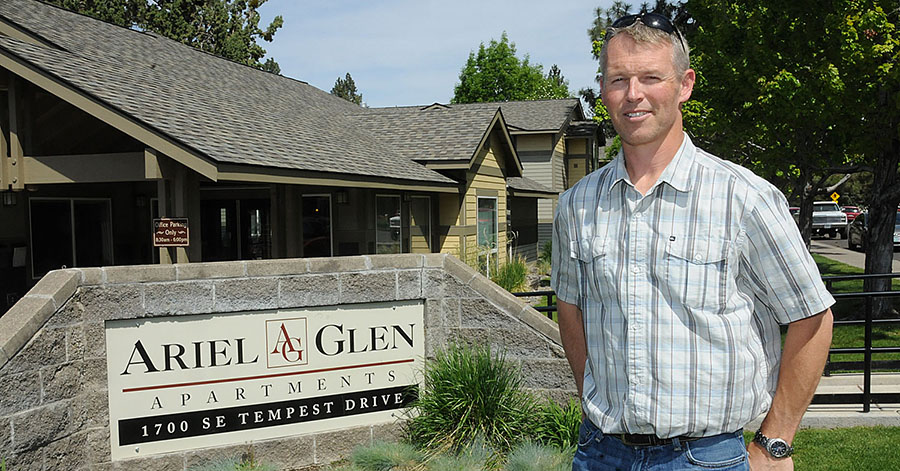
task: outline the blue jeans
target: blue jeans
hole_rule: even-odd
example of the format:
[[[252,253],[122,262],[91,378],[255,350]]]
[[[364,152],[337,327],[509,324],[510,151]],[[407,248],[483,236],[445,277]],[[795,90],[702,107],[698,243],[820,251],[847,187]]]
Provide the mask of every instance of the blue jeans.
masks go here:
[[[572,467],[573,471],[615,470],[620,471],[666,471],[689,470],[748,471],[749,467],[742,431],[706,437],[690,441],[682,441],[674,440],[671,444],[659,446],[635,447],[625,445],[617,438],[604,434],[588,420],[584,419],[579,432],[579,441]]]

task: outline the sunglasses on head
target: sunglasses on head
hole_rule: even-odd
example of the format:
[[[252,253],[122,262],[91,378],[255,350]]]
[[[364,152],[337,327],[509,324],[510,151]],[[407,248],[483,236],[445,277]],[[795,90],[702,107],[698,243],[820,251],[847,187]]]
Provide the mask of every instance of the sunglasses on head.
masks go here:
[[[675,34],[684,48],[684,43],[683,38],[680,32],[668,18],[662,15],[655,13],[629,14],[614,21],[611,26],[613,28],[624,28],[630,26],[638,21],[648,27],[660,30],[668,34]]]

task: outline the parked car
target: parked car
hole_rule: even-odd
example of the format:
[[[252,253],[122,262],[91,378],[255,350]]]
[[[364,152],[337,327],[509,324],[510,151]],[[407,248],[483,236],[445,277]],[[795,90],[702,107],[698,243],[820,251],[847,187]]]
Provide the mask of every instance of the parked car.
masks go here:
[[[799,221],[799,216],[800,208],[798,207],[789,207],[789,211],[792,217],[797,224]]]
[[[861,212],[860,208],[856,206],[843,206],[842,211],[846,214],[847,218],[848,224],[852,223]]]
[[[864,250],[866,242],[868,238],[868,211],[861,213],[848,227],[847,235],[848,249]],[[893,246],[896,251],[900,246],[900,210],[898,210],[895,222],[895,226],[893,234]]]
[[[825,201],[821,202],[814,202],[813,206],[812,223],[812,235],[828,235],[834,238],[839,238],[847,234],[847,216],[842,212],[840,207],[837,203],[830,201]]]

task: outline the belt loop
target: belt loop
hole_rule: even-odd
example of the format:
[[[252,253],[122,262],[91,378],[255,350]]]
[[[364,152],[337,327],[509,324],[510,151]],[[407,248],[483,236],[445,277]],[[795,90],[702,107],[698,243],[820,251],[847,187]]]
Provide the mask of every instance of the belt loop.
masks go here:
[[[681,441],[680,441],[679,437],[675,437],[671,439],[674,447],[674,451],[681,451],[682,449]]]

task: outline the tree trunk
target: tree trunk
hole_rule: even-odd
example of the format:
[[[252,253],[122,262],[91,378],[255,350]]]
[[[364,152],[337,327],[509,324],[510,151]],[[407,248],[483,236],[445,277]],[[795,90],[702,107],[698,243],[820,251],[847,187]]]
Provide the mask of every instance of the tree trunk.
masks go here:
[[[898,186],[898,170],[900,170],[900,137],[895,137],[876,163],[873,177],[872,198],[868,214],[868,230],[866,244],[866,256],[865,273],[870,274],[891,273],[893,256],[893,236],[900,198],[900,186]],[[865,291],[888,291],[892,281],[888,278],[865,281]],[[889,303],[883,303],[876,299],[874,304],[874,314],[877,318]]]
[[[800,194],[798,221],[798,227],[806,247],[810,248],[813,205],[815,193],[811,185],[812,175],[808,168],[802,167],[800,171],[800,177],[798,183],[797,194]]]

